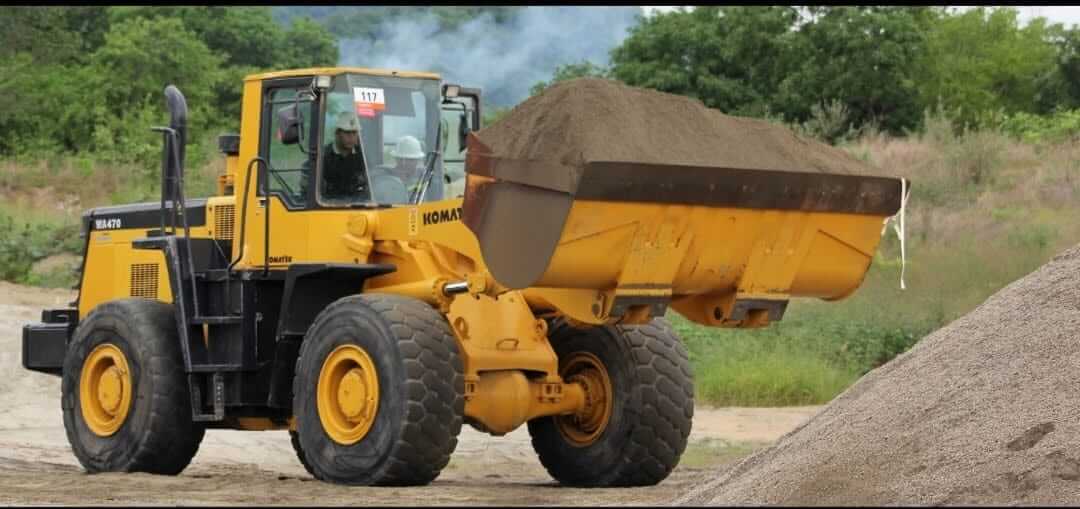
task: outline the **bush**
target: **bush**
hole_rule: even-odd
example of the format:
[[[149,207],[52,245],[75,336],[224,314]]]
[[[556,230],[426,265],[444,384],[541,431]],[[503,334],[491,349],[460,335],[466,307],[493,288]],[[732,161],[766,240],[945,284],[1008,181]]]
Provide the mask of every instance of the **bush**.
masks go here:
[[[31,270],[35,263],[50,256],[62,253],[81,254],[82,246],[77,225],[73,224],[58,225],[47,222],[27,222],[19,221],[7,214],[0,211],[0,280],[32,285]],[[67,277],[61,273],[48,278]]]
[[[919,134],[919,141],[937,146],[946,146],[955,141],[956,133],[952,117],[956,114],[955,110],[946,109],[943,104],[939,102],[934,110],[929,108],[924,110],[922,122],[922,128]]]
[[[1080,132],[1080,109],[1073,110],[1059,110],[1048,116],[1044,116],[1021,112],[1007,117],[999,124],[1002,132],[1021,141],[1038,144],[1061,142],[1077,136]]]
[[[834,145],[852,132],[852,127],[849,121],[849,111],[847,107],[842,101],[834,99],[826,104],[825,103],[812,105],[809,119],[797,126],[797,131],[804,136],[811,137]]]
[[[957,184],[970,190],[977,190],[985,184],[991,183],[996,171],[1000,168],[1003,161],[1005,146],[1002,136],[996,132],[989,130],[979,130],[975,131],[966,131],[954,142],[947,145],[945,153],[946,159],[953,171],[953,175]]]

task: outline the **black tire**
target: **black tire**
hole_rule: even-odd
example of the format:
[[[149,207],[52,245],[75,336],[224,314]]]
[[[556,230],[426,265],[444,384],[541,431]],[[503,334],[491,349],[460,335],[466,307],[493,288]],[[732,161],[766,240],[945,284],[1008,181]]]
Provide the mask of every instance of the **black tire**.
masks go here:
[[[301,445],[300,445],[298,432],[294,430],[289,431],[292,446],[296,454],[298,459],[310,475],[314,476],[315,474],[311,466],[306,459]]]
[[[318,479],[336,483],[356,485],[424,485],[434,480],[448,463],[462,425],[464,410],[464,380],[463,367],[452,332],[442,314],[422,301],[394,295],[364,294],[339,299],[321,312],[307,332],[296,363],[293,406],[297,430],[297,449],[306,468]],[[318,411],[316,394],[320,370],[329,354],[340,345],[355,344],[367,353],[374,365],[379,389],[378,408],[370,428],[357,443],[344,445],[332,439],[323,428]]]
[[[183,471],[195,455],[204,436],[205,426],[192,420],[190,395],[180,348],[173,306],[159,301],[139,297],[107,302],[96,307],[76,328],[65,356],[62,379],[62,397],[63,419],[68,439],[77,458],[88,473],[111,472],[143,472],[175,476]],[[86,358],[98,345],[109,343],[120,349],[129,367],[133,395],[129,412],[118,430],[110,436],[99,436],[88,427],[80,402],[80,376]]]
[[[577,351],[592,354],[602,362],[610,379],[613,399],[609,421],[599,436],[590,444],[581,446],[570,443],[558,429],[555,417],[543,417],[527,422],[533,446],[548,473],[562,484],[582,487],[637,486],[655,485],[667,477],[677,464],[686,446],[693,418],[693,380],[686,351],[668,322],[662,318],[654,318],[650,324],[627,326],[606,326],[587,329],[576,329],[563,323],[556,324],[549,336],[560,363]]]

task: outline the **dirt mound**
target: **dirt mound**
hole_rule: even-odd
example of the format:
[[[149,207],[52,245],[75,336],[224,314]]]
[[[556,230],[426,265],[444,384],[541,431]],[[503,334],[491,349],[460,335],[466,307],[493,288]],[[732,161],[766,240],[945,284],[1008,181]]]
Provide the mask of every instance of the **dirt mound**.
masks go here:
[[[677,500],[676,504],[836,504],[840,505],[927,504],[1076,504],[1080,499],[1080,247],[1073,247],[1028,276],[1009,285],[967,315],[923,339],[908,352],[866,375],[813,418],[766,449]]]
[[[823,143],[799,137],[785,127],[762,120],[725,115],[695,99],[626,85],[611,80],[583,78],[559,83],[521,103],[496,123],[475,133],[494,155],[511,159],[550,160],[569,166],[578,166],[590,161],[630,161],[660,164],[673,164],[840,174],[872,175],[882,173],[841,150]]]

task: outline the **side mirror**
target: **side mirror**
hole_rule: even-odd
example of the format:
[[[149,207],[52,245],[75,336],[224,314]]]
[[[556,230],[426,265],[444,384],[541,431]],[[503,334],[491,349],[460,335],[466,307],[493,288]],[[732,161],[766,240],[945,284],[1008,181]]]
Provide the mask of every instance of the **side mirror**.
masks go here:
[[[466,140],[468,135],[472,130],[470,126],[465,112],[462,112],[460,117],[459,128],[459,153],[464,151],[466,148]]]
[[[301,125],[299,113],[297,105],[293,104],[282,108],[277,111],[278,119],[278,136],[281,142],[286,145],[295,144],[299,142]]]

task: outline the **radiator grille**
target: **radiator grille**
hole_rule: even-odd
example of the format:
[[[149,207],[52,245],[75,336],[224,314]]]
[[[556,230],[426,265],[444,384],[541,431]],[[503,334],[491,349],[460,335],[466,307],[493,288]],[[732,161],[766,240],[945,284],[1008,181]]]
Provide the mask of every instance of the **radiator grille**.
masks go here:
[[[130,295],[134,297],[157,298],[158,294],[158,264],[151,263],[147,264],[131,264],[131,288]]]
[[[232,240],[233,236],[235,217],[235,205],[220,205],[215,208],[214,238],[221,240]]]

